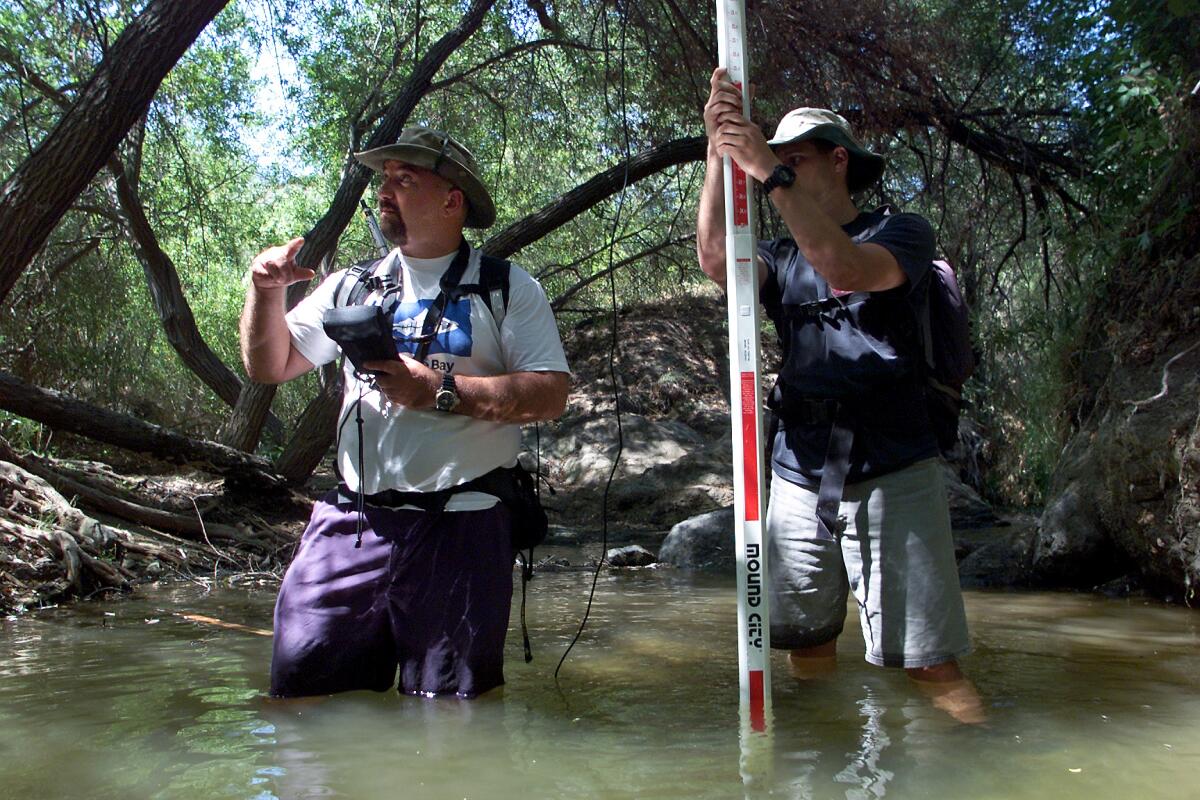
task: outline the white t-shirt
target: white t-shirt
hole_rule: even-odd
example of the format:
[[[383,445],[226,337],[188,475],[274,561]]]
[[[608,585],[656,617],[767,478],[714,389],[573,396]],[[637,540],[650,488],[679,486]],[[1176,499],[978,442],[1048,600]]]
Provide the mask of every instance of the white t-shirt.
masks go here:
[[[340,417],[338,467],[349,489],[371,495],[384,490],[431,491],[449,488],[516,461],[520,444],[519,425],[486,421],[455,413],[410,409],[392,405],[384,411],[381,393],[356,378],[348,359],[345,366],[345,389]],[[509,275],[509,302],[499,329],[484,299],[473,293],[448,304],[435,341],[431,344],[425,363],[432,368],[459,376],[489,376],[524,371],[569,371],[550,305],[540,284],[522,269],[512,264]],[[394,314],[393,335],[400,353],[414,354],[426,312],[440,291],[439,280],[457,253],[434,259],[411,259],[395,249],[375,268],[374,276],[387,277],[395,286],[403,269],[403,292]],[[286,316],[294,347],[316,367],[339,357],[341,348],[325,334],[322,324],[325,312],[334,306],[334,296],[345,270],[330,275]],[[494,496],[473,492],[453,494],[446,510],[478,510],[495,504]],[[357,428],[354,409],[362,392],[363,436],[363,474],[359,476]],[[479,283],[479,252],[472,247],[469,263],[459,284]],[[365,302],[379,304],[381,296],[373,291]],[[344,298],[351,290],[352,277],[341,289]]]

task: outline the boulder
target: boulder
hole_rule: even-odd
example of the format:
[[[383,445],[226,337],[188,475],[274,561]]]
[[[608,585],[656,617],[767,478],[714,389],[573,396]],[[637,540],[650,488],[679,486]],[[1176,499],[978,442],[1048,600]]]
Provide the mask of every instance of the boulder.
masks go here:
[[[734,555],[734,515],[731,507],[693,517],[675,525],[664,540],[659,552],[659,562],[682,569],[733,572],[735,564]]]
[[[943,462],[943,471],[950,512],[952,528],[956,530],[997,527],[1006,523],[994,513],[992,508],[975,490],[960,479],[956,469],[950,464]]]
[[[600,485],[607,481],[617,449],[618,431],[615,416],[607,416],[578,420],[566,420],[558,426],[555,436],[543,436],[541,442],[542,458],[554,463],[556,482],[563,486]],[[703,438],[686,424],[672,420],[651,420],[643,416],[627,413],[622,415],[620,434],[622,446],[617,477],[639,476],[651,467],[674,462],[705,443]],[[533,444],[526,438],[526,447]]]
[[[1021,517],[1003,527],[987,529],[975,529],[955,535],[956,554],[959,558],[958,569],[962,588],[995,588],[1021,586],[1029,583],[1033,546],[1038,531],[1036,519]]]
[[[1113,545],[1097,515],[1098,501],[1085,482],[1073,481],[1058,493],[1044,511],[1032,555],[1032,576],[1038,584],[1082,588],[1089,588],[1122,573]]]

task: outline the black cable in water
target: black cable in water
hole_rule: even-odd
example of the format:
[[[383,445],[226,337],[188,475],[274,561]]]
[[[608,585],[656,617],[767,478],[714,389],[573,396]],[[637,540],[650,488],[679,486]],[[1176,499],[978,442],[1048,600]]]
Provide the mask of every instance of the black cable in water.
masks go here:
[[[623,432],[620,405],[620,389],[616,372],[616,363],[618,348],[618,312],[615,286],[614,249],[629,180],[630,142],[626,88],[626,35],[628,16],[627,12],[621,15],[620,41],[620,80],[619,97],[621,112],[623,139],[624,175],[613,223],[608,250],[608,276],[610,292],[612,322],[609,355],[609,374],[612,382],[615,414],[617,425],[617,448],[606,483],[602,500],[602,546],[592,578],[585,614],[575,635],[560,659],[554,673],[556,684],[561,667],[581,636],[589,619],[599,575],[604,563],[607,551],[608,521],[608,500],[611,487],[623,450]],[[605,45],[608,44],[608,21],[604,16]],[[605,96],[607,101],[608,93],[606,88]]]

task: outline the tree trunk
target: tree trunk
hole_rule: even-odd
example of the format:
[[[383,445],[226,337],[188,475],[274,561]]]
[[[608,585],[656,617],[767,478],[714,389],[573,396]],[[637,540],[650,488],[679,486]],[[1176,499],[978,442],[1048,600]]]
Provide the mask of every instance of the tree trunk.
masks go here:
[[[54,428],[131,450],[147,453],[171,462],[198,462],[225,476],[230,481],[251,486],[276,488],[281,485],[269,462],[214,442],[195,440],[161,427],[77,400],[58,392],[23,383],[10,373],[0,371],[0,408]]]
[[[207,386],[231,407],[236,407],[242,390],[242,381],[211,349],[201,335],[181,286],[176,268],[171,259],[162,249],[146,215],[137,190],[120,161],[113,157],[108,165],[115,181],[119,203],[132,237],[135,250],[142,264],[153,303],[169,342],[185,365]],[[266,429],[274,438],[282,440],[284,431],[282,423],[268,411],[265,420]]]
[[[289,484],[298,485],[306,481],[319,464],[335,439],[335,427],[341,405],[342,383],[336,361],[322,368],[325,378],[321,392],[310,402],[298,420],[293,433],[280,457],[275,461],[275,469]]]
[[[217,435],[218,441],[227,446],[252,453],[256,448],[267,420],[270,414],[270,408],[277,389],[276,385],[247,381],[243,385],[230,416]],[[295,283],[287,289],[285,305],[289,310],[302,300],[305,294],[307,283]]]
[[[225,446],[249,453],[253,453],[260,439],[277,387],[273,385],[263,384],[247,381],[242,385],[242,389],[230,415],[217,434],[216,439]]]
[[[4,301],[21,274],[80,192],[104,165],[128,130],[145,112],[165,76],[209,22],[222,10],[229,0],[151,0],[144,10],[123,30],[73,104],[35,150],[0,187],[0,304]]]

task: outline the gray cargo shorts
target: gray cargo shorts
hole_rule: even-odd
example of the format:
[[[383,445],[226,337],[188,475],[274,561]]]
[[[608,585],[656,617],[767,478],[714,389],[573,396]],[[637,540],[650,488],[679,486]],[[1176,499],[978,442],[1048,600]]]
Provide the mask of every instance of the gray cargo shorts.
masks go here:
[[[967,627],[955,560],[945,488],[939,459],[928,459],[888,475],[845,486],[838,516],[847,522],[835,540],[817,538],[816,514],[817,493],[774,475],[767,514],[767,534],[772,648],[791,649],[814,647],[835,639],[843,630],[848,596],[851,591],[857,602],[866,648],[866,660],[876,665],[915,668],[931,666],[958,657],[969,650]]]

